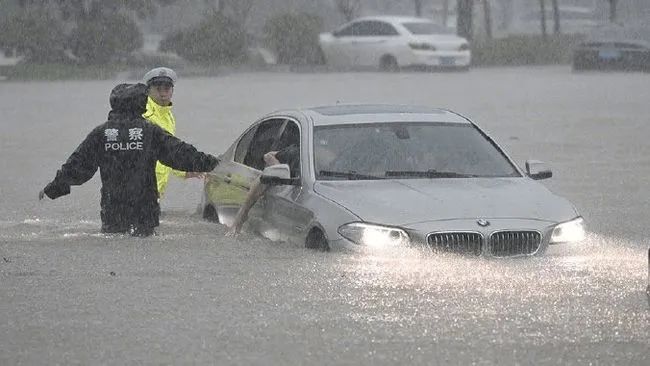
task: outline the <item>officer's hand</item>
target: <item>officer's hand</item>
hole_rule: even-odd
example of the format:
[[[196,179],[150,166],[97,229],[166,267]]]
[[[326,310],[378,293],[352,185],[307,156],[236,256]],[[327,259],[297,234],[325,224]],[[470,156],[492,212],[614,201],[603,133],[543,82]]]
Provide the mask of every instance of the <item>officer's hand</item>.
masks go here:
[[[44,189],[43,189],[39,192],[38,199],[39,197],[39,201],[43,199],[45,195]]]

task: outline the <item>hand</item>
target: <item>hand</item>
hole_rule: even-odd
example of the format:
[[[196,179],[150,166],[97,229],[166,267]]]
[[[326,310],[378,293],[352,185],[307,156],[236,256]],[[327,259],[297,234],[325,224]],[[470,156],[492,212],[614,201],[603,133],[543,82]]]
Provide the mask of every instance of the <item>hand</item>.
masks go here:
[[[39,201],[43,199],[45,195],[44,189],[42,189],[39,193],[38,195]]]
[[[236,237],[240,233],[241,227],[239,227],[234,225],[230,227],[229,227],[225,234],[225,236],[230,237]]]
[[[206,173],[200,172],[186,172],[185,174],[185,178],[198,178],[202,179],[206,177]]]
[[[280,163],[278,159],[276,157],[276,153],[277,155],[278,151],[272,151],[265,154],[264,154],[263,158],[267,166],[269,166],[276,165]]]

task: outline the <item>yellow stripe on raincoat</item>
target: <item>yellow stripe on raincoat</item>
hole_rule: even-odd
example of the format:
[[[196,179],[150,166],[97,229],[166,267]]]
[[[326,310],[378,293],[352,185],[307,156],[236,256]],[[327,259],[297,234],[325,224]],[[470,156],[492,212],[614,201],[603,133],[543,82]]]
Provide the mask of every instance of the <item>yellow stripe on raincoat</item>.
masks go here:
[[[172,112],[172,105],[166,106],[158,105],[150,96],[147,102],[146,111],[143,115],[144,118],[168,132],[172,135],[175,135],[176,128],[175,123],[175,119]],[[162,197],[166,189],[168,182],[170,173],[171,173],[179,177],[185,177],[185,172],[175,170],[159,162],[157,162],[155,171],[157,180],[157,185],[159,196]]]

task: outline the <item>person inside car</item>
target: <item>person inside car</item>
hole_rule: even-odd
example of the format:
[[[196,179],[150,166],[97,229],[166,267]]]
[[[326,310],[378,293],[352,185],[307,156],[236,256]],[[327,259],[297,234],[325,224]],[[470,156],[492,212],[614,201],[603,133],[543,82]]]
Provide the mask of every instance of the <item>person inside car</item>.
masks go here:
[[[286,164],[289,166],[291,177],[295,178],[300,176],[300,156],[299,131],[297,125],[289,124],[278,142],[277,146],[285,146],[279,150],[267,152],[263,157],[265,166],[270,166],[280,164]],[[243,225],[247,220],[249,211],[255,204],[265,193],[269,187],[265,184],[261,183],[259,176],[251,185],[248,193],[227,233],[228,236],[233,236],[238,234],[241,230]]]

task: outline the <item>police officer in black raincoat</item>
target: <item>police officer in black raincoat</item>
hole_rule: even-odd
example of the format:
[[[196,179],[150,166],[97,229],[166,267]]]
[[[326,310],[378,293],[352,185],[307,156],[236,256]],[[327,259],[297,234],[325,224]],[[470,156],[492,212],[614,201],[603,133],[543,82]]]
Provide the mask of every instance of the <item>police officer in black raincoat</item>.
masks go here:
[[[146,109],[147,97],[147,86],[143,84],[120,84],[111,91],[110,100],[111,110],[108,116],[108,121],[95,128],[84,140],[57,172],[55,179],[39,193],[39,200],[45,195],[52,199],[69,194],[71,185],[80,185],[90,180],[99,167],[102,182],[101,195],[101,209],[102,233],[129,233],[135,236],[149,236],[159,224],[160,206],[159,208],[155,169],[156,160],[175,169],[188,172],[208,172],[213,170],[219,162],[214,156],[197,151],[193,146],[184,142],[145,120],[142,116]]]

